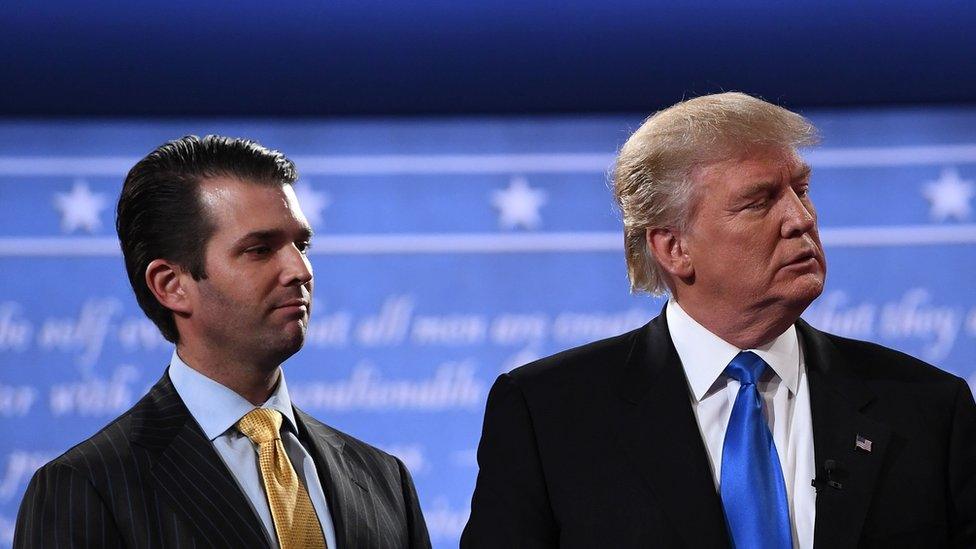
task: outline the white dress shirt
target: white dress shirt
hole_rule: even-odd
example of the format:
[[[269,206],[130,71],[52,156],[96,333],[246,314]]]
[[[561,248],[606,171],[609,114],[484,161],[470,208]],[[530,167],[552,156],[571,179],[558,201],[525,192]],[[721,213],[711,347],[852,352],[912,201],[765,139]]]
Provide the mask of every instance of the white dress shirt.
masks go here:
[[[258,447],[236,428],[237,421],[256,407],[235,392],[186,365],[174,350],[169,370],[169,375],[175,389],[234,477],[262,523],[272,549],[279,547],[258,464]],[[277,410],[282,414],[281,438],[287,454],[300,480],[306,488],[320,523],[329,549],[337,549],[333,523],[313,458],[299,441],[292,407],[283,372],[277,387],[270,397],[261,407]]]
[[[812,549],[813,545],[816,494],[811,482],[815,475],[815,460],[808,380],[799,337],[794,325],[771,342],[754,349],[739,349],[710,332],[691,317],[672,299],[667,304],[666,317],[670,334],[688,381],[692,406],[707,451],[717,491],[720,483],[723,444],[732,409],[740,386],[739,382],[722,374],[724,369],[740,351],[749,350],[761,357],[769,366],[756,385],[763,399],[766,417],[778,454],[784,478],[789,505],[794,548]]]

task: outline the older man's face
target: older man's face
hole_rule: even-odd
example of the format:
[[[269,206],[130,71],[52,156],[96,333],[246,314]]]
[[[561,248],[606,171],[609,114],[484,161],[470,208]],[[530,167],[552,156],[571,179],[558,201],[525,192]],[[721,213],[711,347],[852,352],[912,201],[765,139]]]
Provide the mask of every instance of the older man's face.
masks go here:
[[[751,313],[758,310],[783,311],[797,316],[822,292],[825,280],[826,264],[817,228],[815,210],[809,195],[810,169],[792,149],[760,148],[738,158],[709,165],[697,172],[698,189],[697,202],[685,240],[694,271],[694,279],[691,288],[703,302],[721,304],[725,309]]]

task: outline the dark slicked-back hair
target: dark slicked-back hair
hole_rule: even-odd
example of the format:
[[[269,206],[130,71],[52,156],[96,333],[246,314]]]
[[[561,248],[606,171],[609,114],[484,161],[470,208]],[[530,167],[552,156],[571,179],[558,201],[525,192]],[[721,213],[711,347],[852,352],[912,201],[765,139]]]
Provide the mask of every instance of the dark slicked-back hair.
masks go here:
[[[145,277],[148,264],[156,259],[165,259],[177,264],[196,280],[205,279],[205,246],[216,228],[200,199],[200,185],[203,180],[216,177],[228,177],[251,183],[272,185],[291,184],[298,178],[294,163],[281,153],[249,140],[212,135],[201,138],[190,135],[162,144],[136,164],[127,174],[117,207],[116,225],[128,277],[140,307],[157,326],[166,339],[175,343],[179,341],[179,334],[171,311],[160,304],[148,287]]]

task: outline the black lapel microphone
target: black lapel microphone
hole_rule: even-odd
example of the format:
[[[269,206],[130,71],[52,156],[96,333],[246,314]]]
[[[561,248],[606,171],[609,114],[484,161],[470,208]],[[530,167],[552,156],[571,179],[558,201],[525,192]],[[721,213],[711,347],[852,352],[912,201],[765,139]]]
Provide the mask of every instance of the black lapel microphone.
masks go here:
[[[825,460],[821,469],[818,473],[816,478],[812,479],[811,484],[815,488],[818,493],[825,487],[829,487],[838,490],[843,490],[842,480],[846,477],[846,473],[840,463],[832,459]]]

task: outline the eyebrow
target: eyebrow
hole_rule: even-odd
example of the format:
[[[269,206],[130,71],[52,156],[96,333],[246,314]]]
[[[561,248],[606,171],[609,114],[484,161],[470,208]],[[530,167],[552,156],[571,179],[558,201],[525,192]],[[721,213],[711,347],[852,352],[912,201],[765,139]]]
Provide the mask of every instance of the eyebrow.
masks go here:
[[[752,197],[756,195],[769,193],[779,185],[773,181],[761,181],[750,185],[741,195],[744,198]]]
[[[265,229],[261,230],[251,231],[237,240],[236,244],[240,245],[250,240],[260,240],[258,241],[271,240],[285,236],[285,231],[278,229]],[[306,226],[301,228],[300,235],[304,240],[308,240],[312,238],[313,232],[311,228]]]
[[[764,180],[752,184],[739,196],[744,199],[750,199],[758,195],[763,195],[771,192],[778,187],[779,183],[771,180]],[[791,179],[790,184],[795,184],[809,178],[812,170],[809,165],[804,164],[799,169],[795,175]]]
[[[799,181],[807,178],[811,175],[812,169],[809,164],[803,163],[799,168],[796,174],[793,176],[792,181]]]

